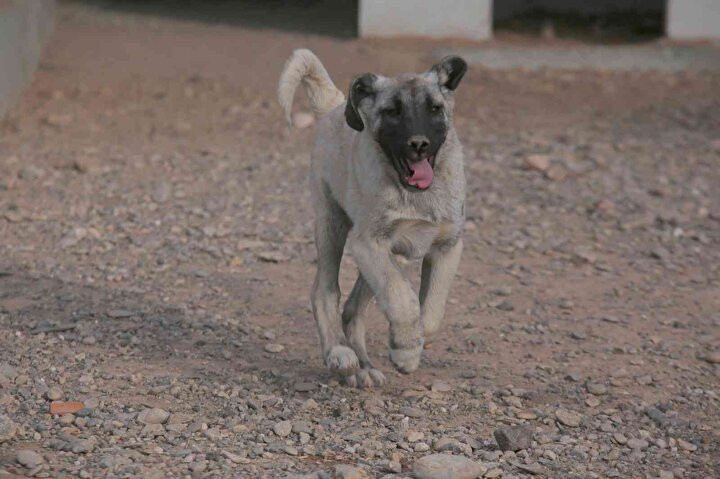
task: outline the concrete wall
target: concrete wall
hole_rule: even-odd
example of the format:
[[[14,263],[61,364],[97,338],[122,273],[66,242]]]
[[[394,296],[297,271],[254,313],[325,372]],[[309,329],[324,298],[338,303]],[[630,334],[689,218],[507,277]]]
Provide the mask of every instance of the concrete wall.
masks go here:
[[[360,0],[359,11],[359,32],[362,37],[375,36],[386,37],[409,36],[419,36],[435,38],[451,37],[481,40],[489,38],[492,33],[492,0]]]
[[[28,0],[4,1],[0,0],[0,119],[4,115],[20,94],[21,90],[29,81],[39,62],[41,51],[52,30],[55,7],[55,0]]]
[[[670,39],[720,39],[720,0],[594,0],[590,1],[570,0],[359,0],[359,31],[361,37],[376,36],[388,37],[407,36],[421,36],[435,38],[452,37],[482,40],[492,37],[493,21],[502,19],[537,8],[558,12],[572,12],[596,14],[627,10],[654,12],[666,12],[666,33]]]
[[[674,39],[720,39],[720,0],[668,0],[668,13],[666,19],[667,36]]]

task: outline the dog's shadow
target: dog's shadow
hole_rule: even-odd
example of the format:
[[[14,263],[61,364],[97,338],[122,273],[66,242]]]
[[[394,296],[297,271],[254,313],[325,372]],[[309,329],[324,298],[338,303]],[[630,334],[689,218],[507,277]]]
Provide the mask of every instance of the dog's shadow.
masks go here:
[[[282,389],[315,389],[330,378],[315,353],[316,345],[310,340],[289,345],[287,336],[277,337],[277,343],[286,343],[284,352],[276,353],[265,350],[273,339],[257,321],[253,322],[241,311],[229,311],[221,317],[202,309],[149,300],[147,292],[135,292],[131,289],[110,289],[81,284],[31,273],[21,268],[4,268],[0,272],[0,330],[4,339],[0,339],[0,360],[13,364],[20,355],[47,354],[36,349],[62,344],[79,353],[84,352],[95,358],[95,368],[99,371],[135,370],[147,376],[167,374],[181,378],[204,378],[213,382],[230,386],[244,380],[259,380]]]

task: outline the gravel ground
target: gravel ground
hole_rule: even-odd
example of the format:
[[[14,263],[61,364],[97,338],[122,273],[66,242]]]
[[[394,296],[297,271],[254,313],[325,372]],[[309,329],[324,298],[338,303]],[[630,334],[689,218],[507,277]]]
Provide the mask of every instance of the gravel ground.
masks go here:
[[[449,302],[444,335],[426,351],[420,370],[405,377],[394,372],[387,358],[387,326],[375,307],[370,313],[369,347],[389,381],[381,390],[361,391],[344,388],[322,366],[308,298],[315,257],[306,177],[313,129],[287,130],[273,96],[277,75],[292,47],[314,48],[341,86],[358,72],[420,70],[432,63],[427,54],[447,44],[346,40],[116,13],[63,3],[56,33],[34,82],[0,131],[0,477],[91,478],[408,478],[710,478],[720,473],[720,76],[710,73],[615,73],[473,69],[459,89],[457,127],[465,145],[469,188],[464,259]],[[347,292],[355,273],[349,257],[340,284]]]

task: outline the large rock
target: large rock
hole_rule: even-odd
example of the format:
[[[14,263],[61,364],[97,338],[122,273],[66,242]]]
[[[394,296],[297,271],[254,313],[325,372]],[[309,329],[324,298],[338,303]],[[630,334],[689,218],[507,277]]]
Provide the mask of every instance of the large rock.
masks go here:
[[[285,420],[287,421],[281,421],[277,423],[273,426],[273,430],[277,436],[281,437],[285,437],[291,434],[292,430],[292,422]]]
[[[16,368],[7,363],[0,363],[0,375],[10,381],[14,381],[14,379],[18,376],[18,372]]]
[[[558,421],[563,425],[570,427],[577,427],[581,425],[583,417],[578,413],[564,409],[558,409],[555,414]]]
[[[649,447],[649,442],[645,440],[637,438],[632,438],[627,441],[626,445],[630,448],[636,450],[643,450]]]
[[[447,452],[457,454],[467,453],[468,454],[472,454],[472,449],[469,445],[461,443],[461,442],[455,439],[447,437],[444,437],[437,440],[433,445],[433,450],[440,452]]]
[[[58,387],[51,387],[46,393],[47,400],[48,399],[52,401],[55,401],[63,399],[64,395],[63,390]]]
[[[4,415],[0,415],[0,444],[11,440],[15,435],[17,429],[17,425],[8,417]]]
[[[40,465],[40,464],[44,463],[44,459],[41,455],[34,451],[29,449],[25,449],[23,450],[19,450],[16,455],[16,459],[18,463],[29,469],[33,469]]]
[[[346,465],[335,465],[334,471],[335,479],[370,479],[366,471],[360,468],[354,466]]]
[[[494,435],[499,447],[503,451],[517,451],[530,448],[532,440],[532,428],[527,425],[519,425],[521,426],[504,427],[494,431]]]
[[[546,155],[537,154],[533,154],[528,156],[525,160],[525,165],[527,169],[532,169],[545,172],[550,166],[550,158]]]
[[[712,351],[714,352],[709,352],[702,354],[699,355],[699,358],[711,364],[720,364],[720,351]]]
[[[140,422],[147,425],[154,424],[161,424],[165,423],[168,419],[170,415],[167,411],[157,408],[150,408],[152,409],[147,409],[140,412],[137,419]]]
[[[419,459],[413,464],[413,475],[418,479],[476,479],[482,476],[488,470],[485,466],[469,459],[463,456],[459,456],[448,454],[432,454]]]
[[[72,441],[70,445],[72,452],[76,454],[85,453],[89,453],[93,451],[97,444],[97,440],[93,437],[86,439],[79,439]]]

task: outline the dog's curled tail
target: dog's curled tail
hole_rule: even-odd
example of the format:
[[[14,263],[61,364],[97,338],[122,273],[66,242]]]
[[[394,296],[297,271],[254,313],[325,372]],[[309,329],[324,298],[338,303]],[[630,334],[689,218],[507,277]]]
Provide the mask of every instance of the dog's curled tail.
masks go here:
[[[286,62],[280,77],[278,89],[278,97],[280,105],[288,122],[292,125],[292,103],[298,85],[302,82],[310,101],[313,112],[317,115],[321,115],[330,111],[345,101],[343,93],[335,86],[325,68],[315,54],[307,49],[296,49]]]

